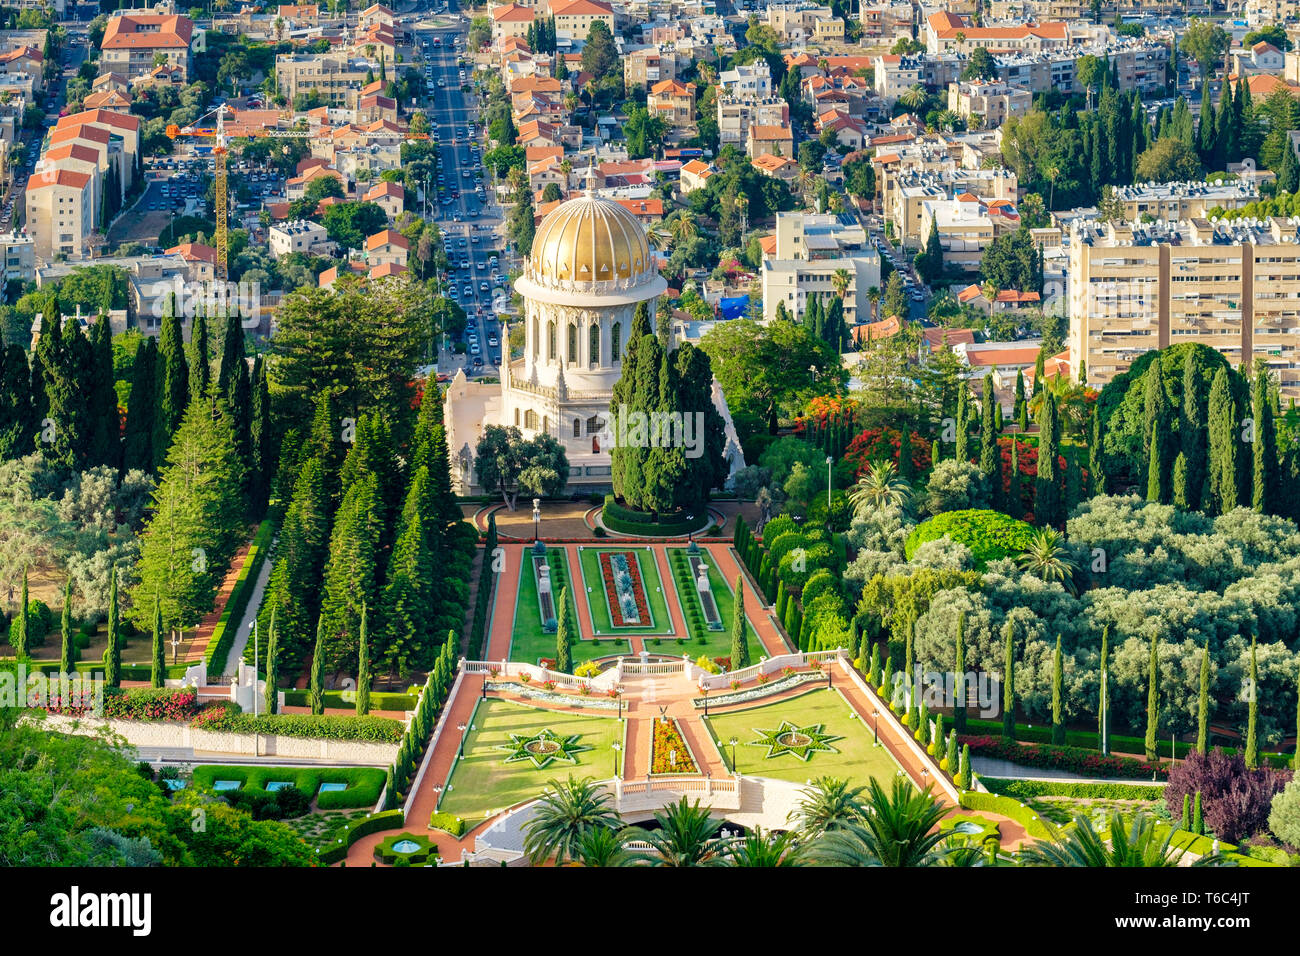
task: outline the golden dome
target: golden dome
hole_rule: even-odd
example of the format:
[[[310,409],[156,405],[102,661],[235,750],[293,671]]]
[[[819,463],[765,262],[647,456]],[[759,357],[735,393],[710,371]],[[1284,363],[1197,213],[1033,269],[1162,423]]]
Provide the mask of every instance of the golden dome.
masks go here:
[[[530,252],[530,275],[544,283],[585,283],[622,280],[634,284],[645,278],[658,276],[644,227],[626,208],[616,202],[586,194],[563,203],[547,215],[537,230]]]

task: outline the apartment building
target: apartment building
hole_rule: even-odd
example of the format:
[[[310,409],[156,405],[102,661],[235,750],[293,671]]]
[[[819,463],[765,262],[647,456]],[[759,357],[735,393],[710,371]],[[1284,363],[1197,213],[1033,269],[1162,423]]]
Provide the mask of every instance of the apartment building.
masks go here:
[[[1069,269],[1069,343],[1072,368],[1085,361],[1088,384],[1104,387],[1146,351],[1189,341],[1220,351],[1235,367],[1262,359],[1278,379],[1284,397],[1300,397],[1300,219],[1241,220],[1212,223],[1203,217],[1171,222],[1073,223],[1068,241]]]
[[[612,35],[615,31],[615,17],[613,9],[610,5],[599,0],[553,0],[549,4],[550,15],[554,18],[557,39],[567,39],[571,41],[585,41],[593,24],[598,21],[605,23]]]
[[[1201,181],[1135,184],[1131,186],[1112,188],[1110,198],[1119,204],[1125,220],[1157,219],[1162,220],[1177,220],[1209,217],[1213,213],[1237,209],[1260,198],[1258,186],[1255,182],[1236,179],[1211,183]]]
[[[70,259],[84,259],[89,253],[86,243],[94,228],[95,189],[96,179],[91,174],[67,169],[53,169],[44,175],[31,177],[26,190],[26,223],[28,231],[34,238],[34,255],[40,260],[49,261],[59,257]]]
[[[510,37],[526,38],[529,29],[537,15],[535,8],[517,3],[510,3],[500,6],[493,7],[491,11],[493,43],[498,46]]]
[[[1070,45],[1070,27],[1063,22],[1026,23],[976,27],[966,18],[946,10],[933,13],[927,17],[923,34],[927,52],[933,54],[948,52],[971,53],[977,48],[984,48],[992,52],[1038,52]]]
[[[912,3],[895,0],[895,2],[861,4],[860,19],[864,36],[889,39],[905,35],[910,37],[915,13]]]
[[[5,282],[14,281],[32,281],[35,277],[35,248],[36,240],[34,236],[11,231],[0,235],[0,262],[3,266],[3,278]]]
[[[369,60],[359,58],[353,59],[333,54],[281,54],[276,57],[276,77],[277,89],[292,104],[298,95],[312,91],[319,93],[329,106],[355,109],[360,96],[360,92],[374,66]]]
[[[999,81],[966,81],[950,83],[948,87],[948,108],[956,113],[972,127],[996,129],[1012,118],[1017,118],[1028,113],[1031,108],[1033,97],[1029,92]]]
[[[327,230],[319,224],[308,220],[296,220],[272,225],[268,230],[268,246],[271,253],[277,257],[299,252],[311,255],[327,256],[333,254],[335,246],[328,238]]]
[[[143,14],[125,11],[108,19],[101,47],[100,72],[119,72],[131,77],[147,73],[157,66],[159,57],[170,66],[182,69],[188,78],[191,67],[191,47],[194,25],[188,16]]]
[[[845,322],[851,326],[870,315],[869,289],[882,287],[880,254],[871,244],[865,231],[852,215],[777,213],[774,252],[763,257],[761,278],[764,320],[775,319],[777,303],[784,303],[786,310],[796,318],[802,314],[810,295],[838,296],[836,275],[843,269],[849,279],[843,295]]]
[[[762,59],[750,64],[741,65],[729,70],[723,71],[718,75],[719,98],[724,96],[752,100],[762,100],[772,97],[772,81],[769,67]]]
[[[1018,182],[1015,172],[1006,168],[964,169],[953,167],[938,172],[910,171],[898,176],[889,192],[890,202],[884,207],[885,219],[892,224],[894,237],[907,249],[918,250],[929,235],[928,222],[925,217],[925,204],[939,202],[963,193],[973,194],[986,202],[1003,201],[1016,203]]]
[[[664,80],[674,80],[680,71],[686,67],[687,60],[670,47],[662,47],[631,51],[624,59],[624,77],[625,87],[645,90]]]
[[[944,255],[944,267],[960,269],[968,273],[978,272],[984,252],[996,237],[1018,229],[1020,221],[1013,202],[1009,200],[985,200],[969,192],[959,194],[953,199],[929,200],[922,203],[921,236],[928,238],[932,225],[937,229]]]
[[[686,127],[694,122],[696,85],[692,83],[683,84],[671,79],[659,81],[651,87],[647,99],[647,107],[651,114],[658,116],[673,127]]]
[[[766,24],[776,32],[786,44],[802,45],[808,42],[822,42],[844,39],[844,21],[833,15],[830,7],[808,2],[771,3],[766,9]]]
[[[785,100],[779,97],[753,98],[730,96],[719,96],[717,100],[717,116],[720,145],[731,144],[742,145],[747,142],[750,126],[790,126],[789,107]]]

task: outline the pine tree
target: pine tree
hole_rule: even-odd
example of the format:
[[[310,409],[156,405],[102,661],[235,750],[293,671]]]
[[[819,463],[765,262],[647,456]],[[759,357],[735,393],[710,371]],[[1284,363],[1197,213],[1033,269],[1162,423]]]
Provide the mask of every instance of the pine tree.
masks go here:
[[[1066,741],[1066,733],[1062,718],[1063,664],[1063,658],[1061,646],[1061,638],[1058,633],[1053,662],[1052,689],[1052,743],[1057,746],[1064,745]]]
[[[1157,759],[1157,728],[1159,717],[1158,637],[1153,631],[1150,643],[1148,670],[1147,714],[1146,719],[1145,753],[1148,763]]]
[[[107,687],[120,688],[121,669],[120,618],[118,600],[118,571],[114,567],[110,572],[110,585],[106,635],[106,646],[103,657],[105,672],[104,681]]]
[[[557,670],[563,673],[571,673],[572,669],[571,651],[573,638],[571,633],[570,614],[570,605],[567,587],[561,587],[558,598],[558,604],[556,636],[556,657],[555,666]]]
[[[1209,710],[1209,696],[1210,660],[1207,639],[1203,647],[1199,676],[1198,711],[1198,728],[1196,748],[1202,755],[1207,754]]]
[[[1268,399],[1269,380],[1267,370],[1261,363],[1255,372],[1252,395],[1252,414],[1254,421],[1254,432],[1252,445],[1253,459],[1252,507],[1258,513],[1272,513],[1276,510],[1277,491],[1280,477],[1277,457],[1276,434],[1272,405]]]
[[[167,312],[163,317],[160,330],[156,364],[156,390],[158,405],[154,420],[152,447],[155,469],[162,468],[173,436],[180,424],[189,403],[189,372],[183,342],[181,320],[175,313],[175,300],[173,296]]]
[[[70,675],[75,673],[76,654],[75,639],[72,623],[72,598],[71,577],[65,583],[61,621],[61,633],[62,641],[60,665],[61,673]]]
[[[356,713],[361,716],[368,715],[370,708],[370,686],[371,682],[370,653],[368,634],[368,606],[363,602],[360,611],[358,638],[358,660],[356,702]]]
[[[134,360],[123,444],[123,466],[125,470],[139,469],[147,472],[153,470],[156,460],[152,445],[158,408],[158,400],[156,384],[157,345],[154,337],[146,337],[137,349]]]
[[[1250,677],[1248,704],[1248,721],[1244,755],[1245,764],[1248,769],[1256,769],[1259,765],[1257,734],[1259,688],[1257,658],[1256,637],[1252,634]]]
[[[274,714],[278,712],[278,645],[275,608],[271,614],[266,661],[266,672],[264,687],[265,714]]]
[[[1238,418],[1236,402],[1232,393],[1227,369],[1221,366],[1215,374],[1211,388],[1208,410],[1209,426],[1209,485],[1211,502],[1216,513],[1225,514],[1238,506],[1242,499],[1239,481],[1238,440]]]
[[[308,694],[311,713],[318,716],[324,713],[323,690],[323,660],[324,656],[323,639],[323,618],[317,625],[315,649],[313,653],[310,671]]]
[[[961,611],[958,616],[955,640],[955,673],[957,692],[953,712],[953,726],[957,733],[966,733],[968,690],[966,680],[965,645],[965,612]]]
[[[160,595],[156,594],[153,602],[154,608],[151,657],[152,664],[151,677],[151,683],[154,688],[163,688],[165,681],[165,656],[163,640],[163,630],[162,603]]]
[[[1008,617],[1004,629],[1004,662],[1002,736],[1010,740],[1016,740],[1014,672],[1014,622]]]
[[[736,582],[730,652],[731,670],[736,670],[750,666],[750,653],[747,632],[747,623],[744,612],[743,599],[743,580],[739,577]]]

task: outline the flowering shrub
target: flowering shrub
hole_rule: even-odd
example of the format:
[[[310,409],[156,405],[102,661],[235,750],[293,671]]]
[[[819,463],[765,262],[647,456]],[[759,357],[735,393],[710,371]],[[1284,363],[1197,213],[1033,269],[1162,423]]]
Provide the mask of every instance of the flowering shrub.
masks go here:
[[[958,736],[959,743],[969,745],[971,754],[1002,759],[1027,767],[1059,769],[1094,778],[1098,777],[1149,778],[1154,774],[1163,779],[1168,773],[1167,767],[1134,758],[1102,754],[1097,751],[1080,748],[1016,743],[999,736]]]
[[[723,671],[730,670],[731,664],[730,656],[722,656],[713,658],[714,663]]]
[[[549,680],[544,681],[541,686],[546,690],[555,690],[557,685],[555,681],[547,679]]]
[[[861,431],[848,446],[844,457],[853,463],[858,476],[863,475],[871,463],[883,458],[897,465],[901,441],[901,431],[892,428],[874,429]],[[923,474],[931,468],[930,443],[917,432],[912,432],[910,440],[913,474]]]
[[[241,708],[232,701],[214,701],[203,706],[191,722],[191,726],[200,729],[218,729],[218,726],[226,717],[241,713]]]
[[[678,773],[699,773],[698,768],[678,727],[675,720],[655,719],[653,723],[652,744],[652,762],[651,773],[657,774]]]
[[[139,720],[191,720],[199,711],[195,689],[141,688],[125,689],[105,688],[103,700],[103,717],[110,719]],[[65,708],[57,697],[50,701],[48,712],[78,717],[85,712],[80,700]]]

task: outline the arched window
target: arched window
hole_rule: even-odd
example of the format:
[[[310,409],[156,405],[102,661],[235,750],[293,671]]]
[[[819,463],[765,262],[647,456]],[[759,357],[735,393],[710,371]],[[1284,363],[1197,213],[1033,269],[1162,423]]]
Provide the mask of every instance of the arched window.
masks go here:
[[[599,432],[605,427],[605,422],[598,416],[591,416],[586,423],[586,429],[588,434],[594,434]]]
[[[581,419],[575,418],[572,425],[573,432],[572,433],[574,438],[578,438],[581,437]]]
[[[569,365],[573,365],[577,363],[578,359],[578,332],[577,325],[573,323],[569,323],[568,328],[566,359]]]
[[[600,334],[600,326],[598,322],[593,322],[589,327],[589,349],[588,362],[589,366],[594,368],[600,364],[601,355]]]
[[[531,430],[536,430],[538,426],[538,418],[537,414],[534,410],[530,409],[525,412],[524,419],[524,428]]]
[[[547,361],[554,361],[556,357],[556,331],[554,321],[549,321],[547,328]]]
[[[621,322],[616,322],[612,325],[611,334],[611,362],[618,363],[621,359]]]

